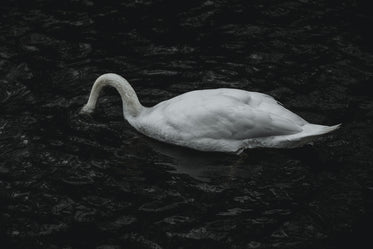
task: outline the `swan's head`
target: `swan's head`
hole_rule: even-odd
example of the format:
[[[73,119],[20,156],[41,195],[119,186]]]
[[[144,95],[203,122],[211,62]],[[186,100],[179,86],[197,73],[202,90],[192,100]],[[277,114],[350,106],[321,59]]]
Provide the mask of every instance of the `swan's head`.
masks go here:
[[[84,105],[80,111],[80,114],[90,114],[94,111],[94,107],[90,106],[92,105],[87,104],[85,105]]]

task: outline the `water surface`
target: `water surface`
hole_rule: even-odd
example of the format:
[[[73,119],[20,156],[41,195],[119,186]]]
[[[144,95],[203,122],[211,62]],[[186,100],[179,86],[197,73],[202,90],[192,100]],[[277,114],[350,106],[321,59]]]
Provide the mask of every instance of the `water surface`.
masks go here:
[[[6,248],[281,248],[361,248],[369,238],[369,231],[364,228],[372,222],[373,167],[372,162],[372,132],[373,102],[367,87],[372,81],[372,41],[369,36],[372,19],[365,6],[354,1],[269,0],[263,1],[186,1],[182,3],[164,0],[150,1],[56,1],[41,0],[37,1],[13,1],[1,8],[0,30],[0,243]],[[259,149],[246,151],[239,156],[219,153],[201,153],[153,141],[138,133],[123,120],[120,97],[113,89],[105,89],[93,116],[81,116],[78,112],[86,101],[93,82],[101,73],[115,72],[124,76],[134,87],[143,105],[150,106],[184,92],[199,89],[227,87],[263,92],[274,96],[290,109],[311,122],[329,125],[343,123],[341,130],[321,138],[312,146],[290,150]]]

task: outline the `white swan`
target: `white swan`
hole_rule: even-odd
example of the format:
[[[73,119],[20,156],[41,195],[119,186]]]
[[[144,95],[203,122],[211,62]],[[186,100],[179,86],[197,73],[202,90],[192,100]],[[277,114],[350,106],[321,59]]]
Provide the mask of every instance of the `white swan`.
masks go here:
[[[262,93],[226,88],[191,91],[162,102],[152,107],[148,108],[141,105],[133,88],[124,78],[116,74],[109,73],[100,76],[94,83],[87,104],[82,108],[81,113],[91,113],[94,109],[101,90],[106,85],[114,87],[120,94],[122,101],[124,118],[139,132],[157,140],[202,151],[232,152],[239,153],[248,148],[262,147],[283,148],[290,148],[300,146],[310,142],[314,137],[336,130],[341,125],[328,126],[312,124],[285,108],[270,96]]]

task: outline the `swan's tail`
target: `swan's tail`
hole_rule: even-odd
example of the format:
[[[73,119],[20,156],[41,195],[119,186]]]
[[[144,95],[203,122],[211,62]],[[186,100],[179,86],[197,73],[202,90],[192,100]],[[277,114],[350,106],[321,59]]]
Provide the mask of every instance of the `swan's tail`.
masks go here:
[[[309,123],[302,126],[303,130],[302,132],[290,135],[280,136],[274,138],[270,141],[268,142],[269,146],[269,147],[284,148],[293,148],[303,146],[303,145],[311,143],[316,138],[325,134],[333,131],[337,129],[342,125],[340,124],[332,126],[328,126],[313,124],[309,124]],[[266,145],[266,141],[264,141],[263,145]]]
[[[295,134],[269,137],[264,138],[260,138],[248,139],[246,144],[237,151],[238,155],[243,149],[250,148],[262,147],[281,148],[292,148],[299,147],[312,142],[316,138],[325,134],[333,131],[339,128],[342,125],[340,124],[332,126],[327,126],[307,123],[302,127],[303,131]]]
[[[307,124],[302,127],[303,129],[303,137],[310,137],[322,135],[333,131],[337,129],[342,125],[340,124],[339,124],[332,126],[328,126],[313,124]]]
[[[338,129],[341,125],[342,124],[338,124],[333,126],[328,126],[313,124],[306,124],[301,128],[304,128],[302,132],[297,134],[291,135],[287,137],[288,147],[292,148],[295,147],[304,146],[302,145],[308,144],[318,137]]]

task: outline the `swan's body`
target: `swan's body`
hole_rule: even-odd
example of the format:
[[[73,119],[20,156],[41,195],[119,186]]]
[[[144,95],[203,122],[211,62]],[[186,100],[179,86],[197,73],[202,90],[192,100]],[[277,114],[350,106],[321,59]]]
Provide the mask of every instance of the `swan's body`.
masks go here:
[[[104,74],[95,81],[87,104],[83,107],[82,112],[93,112],[101,88],[106,85],[114,86],[122,97],[124,117],[137,131],[157,140],[198,150],[207,151],[234,152],[238,153],[247,148],[263,147],[282,148],[290,148],[300,146],[310,142],[315,137],[337,129],[340,125],[332,126],[326,126],[311,124],[285,108],[269,95],[241,90],[224,88],[207,90],[198,90],[185,93],[148,108],[141,105],[134,90],[126,80],[117,74]]]

